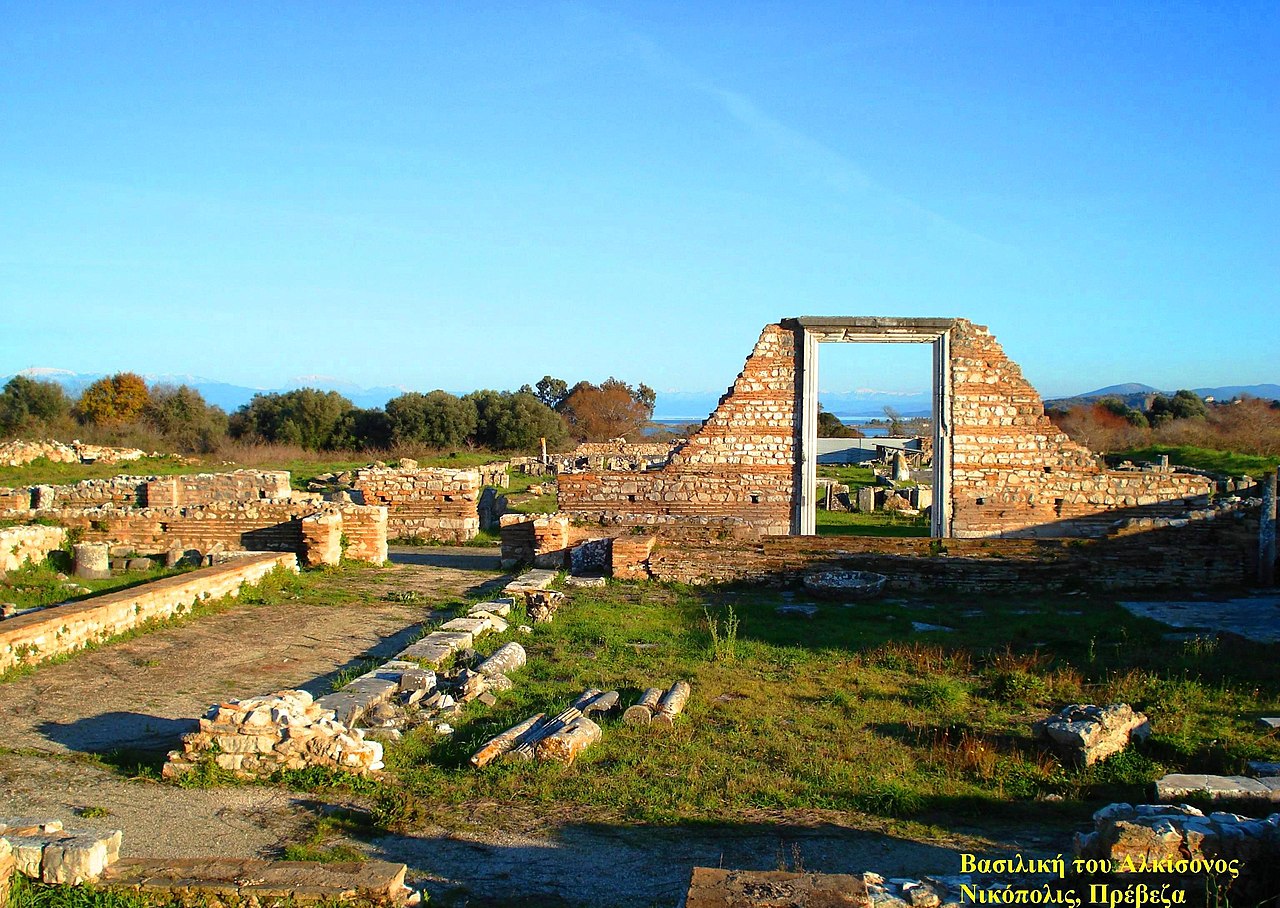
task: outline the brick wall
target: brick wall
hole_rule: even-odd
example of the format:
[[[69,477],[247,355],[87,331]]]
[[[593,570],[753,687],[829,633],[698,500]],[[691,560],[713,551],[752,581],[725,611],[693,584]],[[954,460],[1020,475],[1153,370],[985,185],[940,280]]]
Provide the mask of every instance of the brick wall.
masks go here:
[[[477,505],[481,488],[481,474],[476,470],[378,468],[356,470],[352,486],[362,495],[365,505],[385,505],[388,515],[387,532],[392,538],[419,537],[429,541],[465,542],[475,537],[480,529]]]
[[[563,473],[557,478],[561,511],[576,519],[616,525],[651,525],[676,522],[747,523],[766,535],[789,533],[797,476],[794,458],[796,449],[797,379],[795,332],[776,324],[765,327],[744,368],[703,427],[673,452],[668,463],[660,469],[643,471]]]
[[[266,554],[237,558],[224,564],[154,581],[138,587],[24,614],[0,622],[0,672],[18,665],[36,663],[60,654],[75,651],[89,644],[129,630],[151,619],[162,619],[185,613],[197,601],[237,595],[244,584],[257,582],[278,566],[297,571],[297,561],[294,555]]]

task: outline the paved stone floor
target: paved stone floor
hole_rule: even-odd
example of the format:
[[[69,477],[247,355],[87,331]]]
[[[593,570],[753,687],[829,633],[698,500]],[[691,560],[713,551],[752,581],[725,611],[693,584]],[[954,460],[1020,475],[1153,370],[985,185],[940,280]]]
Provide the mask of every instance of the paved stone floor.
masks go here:
[[[1172,626],[1190,631],[1230,632],[1260,643],[1280,643],[1280,593],[1270,592],[1230,599],[1214,599],[1206,598],[1183,600],[1126,601],[1119,603],[1134,615],[1150,618]]]

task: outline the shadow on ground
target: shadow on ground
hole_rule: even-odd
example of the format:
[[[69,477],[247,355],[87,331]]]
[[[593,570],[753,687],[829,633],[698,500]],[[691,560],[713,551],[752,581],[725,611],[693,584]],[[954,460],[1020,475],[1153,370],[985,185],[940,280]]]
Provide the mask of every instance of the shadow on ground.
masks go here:
[[[411,878],[424,879],[431,904],[492,908],[522,906],[617,908],[679,904],[694,866],[763,870],[789,869],[833,873],[859,873],[868,869],[888,876],[959,874],[961,847],[918,842],[876,832],[856,830],[830,824],[807,825],[771,824],[629,826],[586,823],[561,826],[540,837],[505,834],[487,829],[484,842],[438,830],[416,835],[388,836],[371,840],[372,853],[380,859],[407,863]],[[1052,844],[1047,842],[1030,843],[1032,851]]]
[[[137,712],[113,711],[64,723],[52,721],[43,722],[36,727],[45,737],[74,751],[89,753],[103,753],[122,750],[160,751],[177,746],[181,735],[198,729],[197,719],[169,719]]]

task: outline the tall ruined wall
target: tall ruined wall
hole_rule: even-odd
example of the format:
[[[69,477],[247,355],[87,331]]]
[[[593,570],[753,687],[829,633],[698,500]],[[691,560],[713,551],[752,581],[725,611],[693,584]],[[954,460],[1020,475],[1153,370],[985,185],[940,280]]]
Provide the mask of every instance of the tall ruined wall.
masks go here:
[[[482,475],[476,470],[413,468],[369,468],[356,471],[352,487],[363,496],[364,504],[386,506],[388,515],[388,533],[392,538],[417,537],[432,541],[465,542],[474,538],[480,529],[478,507]]]
[[[0,576],[18,568],[27,562],[36,563],[42,562],[50,552],[61,547],[66,541],[67,532],[65,528],[45,525],[31,525],[4,528],[0,529]]]
[[[1166,472],[1123,472],[1103,469],[1097,456],[1059,431],[1044,414],[1043,401],[986,328],[958,319],[951,333],[950,407],[951,411],[952,536],[963,538],[1007,535],[1094,536],[1103,534],[1123,516],[1157,516],[1182,510],[1185,500],[1209,494],[1213,484],[1204,477]]]
[[[677,448],[666,465],[657,470],[565,473],[557,477],[561,510],[573,518],[618,525],[636,525],[688,522],[748,524],[764,534],[788,534],[796,493],[797,407],[798,395],[795,332],[776,324],[766,326],[738,378],[703,427]]]

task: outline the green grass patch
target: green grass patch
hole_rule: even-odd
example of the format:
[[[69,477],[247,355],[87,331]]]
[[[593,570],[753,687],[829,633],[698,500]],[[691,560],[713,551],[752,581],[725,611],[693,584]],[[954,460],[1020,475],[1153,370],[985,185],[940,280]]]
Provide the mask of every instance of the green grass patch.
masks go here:
[[[1047,810],[1078,824],[1104,800],[1142,800],[1147,786],[1164,771],[1237,772],[1245,759],[1280,758],[1280,742],[1256,734],[1254,717],[1280,708],[1280,648],[1235,641],[1196,649],[1163,639],[1163,626],[1132,616],[1105,598],[1072,596],[971,597],[942,595],[865,603],[849,608],[824,603],[814,620],[780,616],[775,609],[790,600],[777,591],[751,587],[700,588],[615,582],[602,589],[583,590],[532,636],[492,635],[478,642],[482,653],[517,638],[529,651],[529,663],[493,709],[473,702],[454,720],[455,734],[439,737],[428,727],[415,729],[387,749],[388,777],[362,796],[381,823],[407,829],[424,822],[481,823],[488,809],[533,817],[643,823],[744,822],[777,812],[873,815],[892,825],[993,817],[1040,823]],[[535,712],[556,713],[586,688],[618,689],[628,703],[645,687],[668,685],[681,677],[693,683],[694,697],[674,729],[637,728],[606,717],[603,740],[570,768],[540,763],[499,763],[478,772],[467,759],[486,739]],[[1102,703],[1123,699],[1152,716],[1157,732],[1149,746],[1082,772],[1063,765],[1031,737],[1030,724],[1053,708],[1081,700]],[[913,620],[954,626],[954,634],[915,633]],[[1061,805],[1045,806],[1048,794],[1066,798]]]
[[[868,513],[832,511],[817,509],[815,522],[817,535],[857,535],[891,537],[926,537],[930,535],[931,529],[928,516],[922,514],[914,517],[903,516],[891,511],[877,511]]]
[[[1108,461],[1115,463],[1126,460],[1137,462],[1157,462],[1160,455],[1169,455],[1171,464],[1191,467],[1230,476],[1250,475],[1256,478],[1280,467],[1280,455],[1263,456],[1189,446],[1153,445],[1146,447],[1117,452],[1108,456]]]
[[[193,568],[165,568],[158,562],[153,562],[151,569],[144,571],[126,571],[99,580],[82,579],[69,576],[72,565],[66,552],[56,551],[45,561],[37,563],[28,562],[0,578],[0,601],[13,603],[22,609],[47,606],[69,601],[79,601],[103,594],[127,589],[165,577],[187,572]]]

